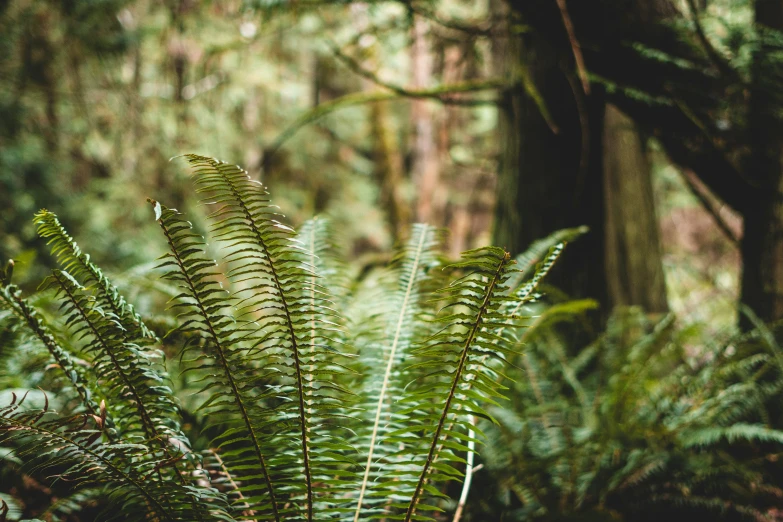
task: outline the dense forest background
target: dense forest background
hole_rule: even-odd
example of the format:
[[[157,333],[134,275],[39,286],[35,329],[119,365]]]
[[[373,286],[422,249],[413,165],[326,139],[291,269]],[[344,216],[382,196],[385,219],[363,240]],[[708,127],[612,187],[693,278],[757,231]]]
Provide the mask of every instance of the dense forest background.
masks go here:
[[[29,217],[38,207],[57,209],[79,237],[90,237],[101,260],[124,271],[153,256],[143,200],[151,194],[187,206],[182,164],[168,160],[190,150],[238,163],[275,190],[277,203],[296,224],[319,212],[331,215],[356,253],[369,255],[387,248],[418,220],[449,229],[451,253],[493,242],[516,252],[558,228],[586,225],[593,231],[577,244],[558,287],[576,297],[596,297],[606,305],[639,304],[654,312],[672,308],[683,319],[716,318],[727,327],[739,292],[743,197],[756,209],[759,199],[746,193],[770,194],[755,179],[753,134],[778,124],[754,121],[752,95],[776,97],[774,62],[764,66],[763,80],[753,75],[754,57],[774,56],[776,39],[765,25],[754,24],[754,3],[728,0],[691,5],[687,2],[603,2],[571,8],[568,32],[556,2],[472,2],[273,4],[246,2],[8,2],[3,6],[2,111],[2,257],[19,259],[17,271],[30,270],[40,252]],[[773,100],[762,100],[760,113],[771,114]]]
[[[192,195],[186,162],[176,157],[191,152],[239,164],[271,190],[274,201],[294,228],[316,215],[328,216],[352,277],[361,280],[391,259],[390,249],[409,238],[414,222],[446,229],[446,256],[455,259],[467,249],[494,244],[516,255],[561,229],[571,241],[542,287],[538,323],[525,340],[534,356],[525,360],[509,407],[499,414],[500,428],[489,432],[485,477],[474,487],[475,503],[464,515],[473,521],[582,516],[640,520],[639,498],[757,520],[780,518],[781,386],[777,324],[783,311],[783,0],[456,0],[363,2],[144,0],[0,1],[0,259],[14,259],[14,281],[30,294],[55,263],[32,218],[40,208],[49,208],[146,315],[168,292],[150,273],[165,248],[144,199],[153,197],[187,213],[198,231],[207,231],[207,213]],[[42,493],[29,483],[2,497],[21,505]],[[38,382],[5,373],[5,389],[34,388]],[[680,432],[717,424],[729,431],[709,435]],[[570,431],[567,411],[581,408],[580,427]],[[736,398],[718,397],[721,389],[736,390]],[[589,463],[592,454],[609,455],[600,463]]]

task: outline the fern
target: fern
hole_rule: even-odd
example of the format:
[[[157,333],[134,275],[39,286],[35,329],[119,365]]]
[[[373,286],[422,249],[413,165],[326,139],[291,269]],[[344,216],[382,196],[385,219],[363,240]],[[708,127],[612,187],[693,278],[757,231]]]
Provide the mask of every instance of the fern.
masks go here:
[[[695,369],[678,344],[671,316],[652,324],[637,310],[618,310],[609,322],[605,335],[581,353],[575,354],[551,328],[551,320],[562,320],[564,313],[554,314],[524,332],[529,347],[522,359],[525,378],[515,382],[516,405],[489,408],[500,426],[482,425],[491,440],[484,452],[485,461],[504,489],[515,495],[521,519],[540,519],[597,514],[627,518],[679,516],[693,508],[703,516],[764,518],[777,503],[774,483],[761,463],[779,450],[783,435],[776,426],[762,424],[760,405],[779,397],[781,381],[776,360],[761,348],[733,358],[720,355],[711,363]],[[555,305],[538,312],[539,318],[547,316],[547,310],[563,305]],[[715,347],[715,354],[725,354],[723,345]],[[752,454],[756,460],[731,456]]]
[[[133,506],[123,517],[142,520],[358,520],[373,518],[420,520],[429,518],[424,512],[442,509],[443,482],[462,477],[461,464],[472,461],[482,432],[474,425],[474,418],[492,419],[485,405],[498,405],[501,375],[521,338],[511,334],[528,320],[522,310],[537,297],[534,290],[563,250],[555,244],[528,283],[507,287],[516,265],[502,248],[472,250],[448,269],[458,277],[441,291],[431,292],[444,279],[437,250],[440,236],[429,226],[417,225],[377,290],[385,292],[370,304],[362,290],[351,293],[331,247],[327,219],[319,218],[306,223],[298,233],[282,223],[264,188],[239,167],[189,154],[196,190],[210,211],[210,236],[223,246],[221,263],[207,256],[208,244],[179,211],[150,200],[168,250],[157,267],[173,292],[168,306],[180,325],[160,341],[135,310],[73,240],[53,213],[41,210],[35,217],[40,235],[47,240],[60,266],[40,287],[56,296],[68,340],[64,343],[10,282],[10,269],[2,273],[1,303],[48,351],[68,377],[80,399],[82,413],[27,412],[15,402],[1,412],[0,433],[35,474],[38,465],[52,466],[75,486],[65,510],[97,496],[110,506]],[[159,344],[182,341],[178,365],[187,377],[188,404],[197,404],[196,411],[183,411],[170,390]],[[34,459],[29,447],[61,440],[58,450]],[[184,418],[197,425],[199,443],[192,443],[183,431]],[[73,361],[75,350],[84,358],[84,371]],[[342,319],[340,309],[347,309],[353,320]],[[345,329],[362,321],[356,332]]]
[[[83,252],[73,239],[66,231],[59,221],[56,215],[44,209],[35,214],[34,220],[40,237],[47,240],[51,252],[57,259],[63,270],[69,273],[83,285],[88,286],[95,285],[97,292],[98,305],[121,319],[127,331],[125,336],[130,339],[141,338],[154,339],[154,335],[146,326],[139,315],[95,264],[91,262],[89,254]]]
[[[206,344],[204,353],[198,355],[200,371],[217,366],[222,372],[221,386],[231,392],[231,402],[216,392],[204,405],[215,418],[233,404],[243,424],[226,429],[213,443],[228,448],[223,458],[233,470],[257,466],[261,473],[239,474],[237,482],[245,497],[260,501],[252,511],[270,514],[276,521],[287,515],[312,520],[317,501],[324,517],[340,510],[335,489],[339,489],[346,462],[344,455],[350,448],[329,433],[329,424],[337,417],[341,396],[347,394],[336,377],[343,372],[331,333],[337,323],[329,319],[333,314],[326,289],[316,282],[312,257],[294,235],[294,231],[277,221],[266,191],[238,167],[199,156],[187,156],[193,167],[197,192],[204,195],[204,202],[218,207],[209,217],[214,218],[213,236],[227,245],[228,277],[237,288],[235,297],[228,297],[215,280],[214,263],[200,255],[201,242],[177,212],[155,204],[156,215],[172,250],[163,265],[177,268],[168,276],[182,285],[181,306],[188,318],[183,326],[202,335]],[[230,302],[236,307],[236,319],[220,311]],[[241,438],[250,440],[252,451],[242,448]],[[304,501],[303,513],[298,513],[299,499]],[[262,451],[262,445],[275,448],[274,452]],[[216,388],[216,382],[210,382],[206,389]],[[315,437],[320,441],[316,448],[312,443]],[[266,499],[259,498],[263,489]]]
[[[509,288],[513,290],[518,288],[521,284],[531,278],[536,271],[536,266],[547,258],[551,256],[553,249],[561,249],[568,243],[577,239],[588,232],[587,226],[575,228],[558,230],[547,237],[534,242],[522,253],[515,258],[519,271],[512,275],[507,284]]]
[[[18,400],[15,395],[10,405],[0,408],[0,443],[17,442],[17,456],[30,458],[38,468],[58,468],[58,478],[71,482],[74,487],[103,487],[108,494],[112,503],[124,507],[123,512],[104,513],[104,520],[127,519],[172,521],[177,520],[203,520],[207,517],[212,520],[227,519],[220,508],[219,497],[207,488],[196,490],[179,485],[159,476],[157,470],[170,464],[167,460],[150,459],[147,446],[125,443],[98,443],[103,433],[103,416],[78,416],[68,419],[52,418],[47,405],[40,411],[28,411],[22,408],[24,397]]]
[[[201,407],[207,411],[209,420],[218,424],[224,431],[214,444],[227,450],[222,458],[231,462],[232,468],[249,470],[240,474],[244,484],[238,489],[242,494],[242,504],[246,503],[246,498],[256,499],[252,507],[252,512],[271,513],[277,521],[281,519],[267,461],[268,457],[262,450],[258,431],[264,426],[264,410],[260,403],[269,393],[253,393],[252,383],[253,377],[243,361],[248,349],[238,345],[245,335],[232,317],[220,312],[231,301],[222,287],[216,280],[215,262],[207,260],[201,255],[203,244],[180,213],[153,202],[156,217],[171,249],[165,256],[160,267],[173,267],[164,277],[179,284],[182,292],[178,297],[180,303],[173,306],[186,309],[180,316],[186,320],[180,328],[200,335],[191,337],[191,346],[185,346],[186,353],[198,350],[193,359],[188,362],[212,377],[201,391],[216,390]],[[237,422],[222,422],[222,416],[236,413]],[[258,495],[265,490],[269,497],[261,502]],[[204,347],[192,346],[203,339]],[[260,474],[249,471],[258,465]],[[231,398],[225,399],[224,392]]]
[[[469,419],[471,415],[487,418],[488,415],[478,403],[500,397],[492,377],[495,373],[482,361],[486,355],[503,359],[503,354],[512,353],[508,347],[493,343],[498,338],[487,329],[499,324],[506,325],[506,317],[500,313],[500,306],[511,299],[503,294],[506,289],[504,285],[511,272],[513,263],[508,253],[499,248],[487,248],[464,253],[464,260],[451,266],[469,270],[468,274],[443,290],[451,313],[437,319],[444,327],[412,354],[415,362],[406,369],[409,373],[414,369],[428,372],[422,376],[416,375],[416,384],[402,400],[410,405],[403,413],[410,416],[410,426],[389,435],[389,441],[399,443],[410,449],[407,454],[420,470],[417,478],[402,470],[396,478],[400,484],[412,486],[408,503],[395,502],[391,505],[405,510],[404,520],[421,519],[415,512],[419,509],[431,509],[435,507],[422,501],[426,494],[439,496],[440,492],[426,482],[439,477],[457,477],[461,475],[451,464],[462,461],[454,452],[468,450],[467,446],[446,439],[466,440],[465,433],[472,429]],[[419,447],[421,439],[429,443],[427,448]],[[430,474],[437,469],[438,475]],[[443,402],[433,400],[440,397]]]
[[[9,284],[0,287],[0,299],[7,309],[11,310],[48,351],[57,366],[69,380],[78,394],[81,403],[90,414],[97,415],[100,408],[93,398],[92,389],[92,384],[88,382],[88,378],[83,368],[74,362],[72,355],[66,350],[61,347],[54,335],[35,309],[21,294],[21,290],[15,285],[11,284],[9,278]],[[109,418],[108,425],[113,427],[113,421]]]
[[[455,505],[446,500],[451,481],[466,478],[456,511],[477,519],[498,518],[480,511],[492,499],[472,504],[470,492],[484,494],[487,475],[471,481],[480,443],[489,436],[482,458],[505,492],[504,517],[528,519],[587,513],[638,514],[640,509],[699,508],[714,513],[761,516],[779,492],[760,468],[783,442],[771,401],[783,388],[777,345],[770,331],[733,341],[743,347],[739,355],[716,345],[711,363],[689,360],[676,338],[673,316],[652,323],[636,309],[614,314],[603,337],[577,353],[554,328],[565,321],[579,325],[583,314],[597,305],[591,300],[541,304],[538,287],[579,229],[562,231],[536,243],[515,262],[500,248],[467,251],[461,260],[440,271],[439,236],[430,226],[416,225],[386,272],[363,274],[360,284],[350,284],[336,257],[327,218],[312,219],[297,232],[283,224],[265,189],[236,166],[189,154],[195,186],[209,212],[209,237],[220,244],[221,261],[209,257],[210,246],[179,211],[150,200],[168,251],[159,261],[173,316],[149,324],[178,326],[161,340],[48,211],[36,214],[38,228],[60,265],[40,287],[59,301],[58,321],[31,304],[11,281],[13,265],[0,272],[0,340],[5,343],[33,342],[48,354],[70,384],[58,388],[58,413],[24,408],[14,394],[11,405],[0,408],[0,441],[10,460],[33,476],[47,469],[60,489],[47,513],[74,512],[89,501],[104,507],[104,519],[151,520],[272,520],[276,522],[328,520],[432,520]],[[180,346],[179,360],[167,362],[183,372],[178,385],[167,376],[161,346]],[[182,408],[169,385],[184,386]],[[735,447],[752,456],[747,462],[731,457]],[[502,401],[508,382],[515,403]]]
[[[397,288],[393,289],[388,309],[388,322],[382,327],[385,333],[381,341],[371,346],[378,355],[374,361],[379,371],[371,373],[366,380],[370,388],[364,395],[376,400],[368,405],[370,424],[366,450],[367,457],[359,490],[356,509],[353,520],[358,521],[365,503],[365,494],[369,485],[371,474],[380,473],[397,449],[395,445],[388,446],[380,443],[387,434],[400,424],[391,420],[393,416],[390,398],[399,396],[405,383],[400,381],[402,365],[420,328],[420,312],[422,292],[430,271],[436,262],[435,251],[438,242],[434,229],[425,225],[415,225],[410,238],[394,259],[397,266]]]

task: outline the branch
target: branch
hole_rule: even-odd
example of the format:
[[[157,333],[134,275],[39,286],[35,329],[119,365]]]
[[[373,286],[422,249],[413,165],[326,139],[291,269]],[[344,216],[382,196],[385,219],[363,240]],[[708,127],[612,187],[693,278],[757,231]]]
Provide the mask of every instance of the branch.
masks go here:
[[[473,25],[459,21],[451,20],[446,20],[439,17],[435,11],[421,6],[416,6],[411,2],[406,5],[412,12],[430,20],[443,27],[470,34],[470,35],[487,37],[492,36],[491,25],[486,23],[477,25]]]
[[[431,98],[445,104],[462,105],[466,105],[471,106],[479,104],[486,104],[487,100],[464,100],[448,95],[458,93],[454,91],[434,91],[430,93],[424,93],[415,89],[411,89],[395,84],[393,84],[382,79],[375,73],[364,68],[353,58],[342,52],[337,46],[332,43],[330,45],[336,58],[349,68],[353,72],[367,79],[380,86],[390,90],[400,96],[409,97]]]
[[[703,207],[711,216],[718,227],[735,247],[739,248],[740,244],[740,240],[728,224],[723,218],[720,213],[720,209],[715,207],[709,196],[706,192],[708,189],[698,182],[698,178],[692,170],[685,169],[681,171],[684,180],[690,191]]]
[[[492,90],[502,90],[512,87],[502,79],[494,79],[459,82],[428,89],[403,89],[404,93],[379,91],[351,93],[319,105],[301,115],[284,130],[273,142],[271,146],[266,149],[263,159],[265,166],[287,140],[291,138],[302,127],[319,119],[326,115],[341,109],[352,106],[395,99],[403,97],[419,99],[423,98],[430,99],[446,103],[441,97],[446,94],[451,94]],[[495,104],[495,100],[487,100],[482,102]]]
[[[580,45],[576,37],[575,30],[569,13],[566,5],[565,0],[556,0],[561,16],[565,28],[568,36],[574,57],[579,77],[585,94],[590,94],[590,84]]]

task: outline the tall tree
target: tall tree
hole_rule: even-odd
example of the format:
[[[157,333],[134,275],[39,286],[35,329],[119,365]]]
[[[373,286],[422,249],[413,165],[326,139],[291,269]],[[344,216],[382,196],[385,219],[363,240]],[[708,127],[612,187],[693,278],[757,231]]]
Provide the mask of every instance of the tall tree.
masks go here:
[[[749,142],[752,148],[744,171],[752,175],[753,196],[744,210],[744,232],[741,244],[743,264],[741,302],[751,308],[764,321],[783,318],[783,124],[773,107],[779,107],[781,103],[779,91],[782,71],[780,66],[779,45],[774,44],[773,31],[783,31],[783,0],[755,0],[755,20],[759,37],[759,43],[753,57],[753,74],[748,118],[749,124]]]
[[[520,88],[507,92],[500,109],[500,136],[504,142],[499,174],[495,242],[519,252],[526,244],[559,228],[588,224],[591,233],[575,244],[551,281],[572,295],[594,297],[607,304],[638,304],[654,311],[666,310],[665,287],[663,283],[659,242],[649,177],[649,164],[644,156],[644,147],[632,122],[616,108],[607,109],[604,91],[596,85],[588,92],[576,68],[580,52],[569,26],[568,12],[561,10],[555,2],[512,2],[497,54],[502,56],[504,74],[522,84],[528,83],[527,90]],[[534,29],[518,35],[513,30],[521,19]]]
[[[668,309],[659,235],[659,227],[655,209],[650,172],[651,166],[647,156],[646,143],[633,121],[612,104],[607,104],[604,119],[603,148],[603,181],[605,201],[605,264],[609,303],[613,305],[639,305],[649,312],[664,312]]]
[[[411,101],[411,119],[413,129],[412,158],[411,174],[418,187],[418,199],[416,211],[417,222],[431,223],[442,205],[437,201],[440,172],[440,162],[435,133],[435,114],[429,100],[420,99]],[[433,69],[433,59],[427,38],[428,24],[422,16],[413,16],[411,54],[412,84],[415,88],[425,88],[430,86]]]

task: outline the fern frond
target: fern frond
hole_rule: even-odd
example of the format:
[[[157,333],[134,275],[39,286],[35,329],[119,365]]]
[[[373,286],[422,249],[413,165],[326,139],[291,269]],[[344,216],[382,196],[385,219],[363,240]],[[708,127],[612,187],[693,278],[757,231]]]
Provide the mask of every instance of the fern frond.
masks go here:
[[[309,260],[308,249],[297,240],[293,230],[276,220],[277,213],[262,185],[254,181],[239,167],[201,156],[188,155],[197,191],[204,198],[202,202],[218,207],[210,216],[214,221],[212,232],[215,238],[224,243],[230,251],[226,258],[232,268],[227,275],[237,287],[239,318],[258,321],[258,327],[248,327],[247,340],[253,342],[253,354],[275,361],[281,371],[277,374],[278,397],[286,397],[275,410],[287,422],[278,424],[279,429],[296,428],[297,434],[290,433],[279,442],[298,440],[299,449],[289,448],[274,457],[275,472],[284,476],[291,496],[296,497],[298,486],[303,483],[304,517],[308,522],[313,521],[315,501],[320,502],[322,515],[329,516],[329,505],[341,483],[333,478],[340,475],[346,464],[343,454],[351,449],[338,439],[329,436],[329,426],[338,416],[334,411],[344,405],[344,399],[348,392],[338,384],[343,370],[339,362],[340,352],[336,350],[333,330],[337,327],[328,291],[324,286],[317,284],[318,296],[314,298],[311,291],[314,272]],[[301,473],[296,477],[296,459],[301,459]],[[317,445],[313,444],[314,435],[324,440]]]
[[[739,441],[758,442],[775,442],[779,444],[783,444],[783,431],[757,424],[735,423],[727,427],[714,426],[691,431],[683,436],[683,443],[685,447],[703,447],[713,445],[724,440],[730,443]]]
[[[70,353],[62,347],[41,316],[21,294],[21,290],[15,285],[0,286],[0,301],[20,319],[51,355],[57,366],[69,380],[79,396],[81,402],[88,412],[98,416],[99,408],[93,397],[92,386],[83,368],[74,362]],[[110,417],[107,421],[109,427],[113,426],[113,421]]]
[[[583,226],[575,228],[559,230],[542,239],[535,241],[521,254],[515,258],[519,271],[511,276],[507,284],[512,291],[517,289],[524,282],[530,280],[536,270],[537,265],[550,255],[553,249],[558,246],[561,250],[568,243],[587,233],[589,228]]]
[[[147,328],[140,316],[102,272],[90,259],[89,255],[82,250],[64,228],[55,214],[43,208],[35,215],[34,220],[38,234],[41,238],[46,239],[51,253],[57,260],[62,269],[72,275],[82,286],[89,287],[95,286],[98,304],[102,308],[113,313],[127,331],[125,336],[129,339],[137,339],[142,338],[155,339],[154,333]]]
[[[346,268],[338,255],[335,243],[334,231],[329,217],[317,216],[302,223],[297,232],[297,239],[306,252],[303,259],[311,268],[313,273],[310,279],[316,285],[315,290],[316,295],[320,297],[319,286],[326,287],[326,294],[335,300],[341,301],[347,297],[349,282]],[[314,307],[318,301],[312,301]]]
[[[202,254],[204,246],[201,236],[193,232],[191,224],[177,211],[166,207],[155,201],[151,201],[158,222],[171,250],[163,256],[160,267],[173,268],[162,277],[178,284],[182,292],[175,307],[185,309],[179,315],[184,320],[181,329],[195,334],[190,345],[184,346],[183,357],[190,351],[200,349],[190,363],[209,378],[201,392],[210,391],[210,395],[201,408],[207,412],[208,425],[220,427],[223,432],[213,442],[217,447],[227,449],[222,458],[230,463],[242,482],[240,489],[242,493],[240,508],[244,510],[249,502],[252,510],[260,514],[270,515],[279,522],[281,518],[277,495],[270,474],[267,451],[262,451],[261,429],[270,423],[264,418],[268,412],[261,402],[274,396],[274,390],[263,392],[254,389],[257,379],[244,362],[249,349],[241,344],[246,334],[237,324],[234,318],[224,312],[224,308],[233,301],[217,280],[216,261],[207,260]],[[237,423],[223,418],[230,419],[235,415],[240,419]],[[201,338],[204,342],[203,348],[195,345]]]
[[[488,365],[481,362],[486,355],[503,361],[514,353],[506,342],[496,343],[500,338],[492,333],[497,325],[509,326],[513,323],[501,311],[502,305],[513,299],[505,295],[507,289],[504,285],[512,272],[513,262],[507,252],[498,248],[487,248],[465,252],[462,261],[451,266],[467,270],[467,274],[442,291],[448,301],[446,307],[452,313],[437,319],[444,327],[428,339],[424,345],[412,351],[414,362],[406,370],[417,383],[402,401],[413,405],[399,413],[410,416],[411,425],[390,435],[388,439],[410,448],[410,455],[420,471],[414,479],[406,468],[397,478],[401,485],[413,487],[408,502],[392,502],[392,507],[405,509],[404,521],[421,518],[416,509],[438,509],[421,501],[425,495],[441,496],[437,489],[427,484],[427,480],[446,480],[462,475],[452,464],[464,461],[455,452],[466,452],[470,449],[462,443],[469,438],[466,434],[472,427],[470,415],[492,419],[480,404],[484,403],[497,404],[495,400],[501,396],[494,378],[497,373]],[[427,441],[427,446],[421,447],[421,440]]]
[[[374,467],[383,468],[384,458],[397,449],[378,447],[380,433],[386,433],[399,426],[390,421],[392,415],[389,397],[401,395],[404,383],[398,382],[401,371],[400,366],[411,346],[418,326],[423,284],[436,261],[436,249],[439,244],[434,228],[421,224],[415,224],[408,241],[395,257],[397,276],[397,288],[393,290],[393,297],[388,301],[390,314],[383,338],[373,346],[377,352],[378,367],[382,372],[371,372],[366,381],[371,388],[364,395],[376,400],[369,408],[371,423],[366,444],[367,456],[353,520],[358,521],[365,502],[365,496]],[[380,390],[376,389],[380,381]]]
[[[184,442],[184,438],[173,419],[178,411],[170,395],[170,390],[162,384],[163,379],[150,363],[147,353],[138,345],[127,341],[125,333],[116,316],[103,310],[81,285],[69,273],[56,269],[41,285],[42,289],[53,289],[62,302],[61,310],[73,336],[84,343],[83,350],[92,357],[92,371],[102,384],[106,395],[106,402],[120,431],[120,436],[129,441],[141,435],[143,443],[152,449],[160,448],[170,458],[168,442],[171,437]]]
[[[500,322],[494,325],[491,333],[494,339],[492,344],[496,346],[508,336],[513,343],[520,344],[523,340],[519,335],[532,333],[538,324],[539,318],[525,328],[521,328],[524,307],[536,297],[535,291],[541,282],[550,271],[562,253],[566,244],[561,242],[550,247],[548,253],[538,264],[530,279],[523,285],[519,286],[513,293],[514,299],[507,300],[502,306],[501,315],[506,318],[507,323]],[[522,354],[523,363],[528,370],[528,376],[534,389],[538,389],[535,374],[529,366],[527,354]],[[489,359],[492,352],[486,352],[478,361],[478,365],[502,365],[502,361],[493,361]],[[469,391],[473,385],[473,377],[470,373],[466,380],[465,390]],[[514,270],[509,277],[510,281],[519,273]],[[443,443],[437,448],[436,457],[443,448]],[[462,404],[458,404],[455,409],[459,412],[462,408]],[[474,371],[476,366],[470,366],[469,371]],[[451,423],[446,430],[450,431],[453,427]],[[557,233],[550,236],[560,238]],[[506,288],[513,288],[506,282]],[[560,231],[565,234],[569,231]]]
[[[16,455],[26,460],[33,470],[55,469],[57,478],[68,481],[75,489],[97,487],[104,488],[106,498],[115,509],[103,514],[103,520],[189,521],[194,520],[230,520],[221,506],[221,495],[209,488],[190,488],[158,476],[157,471],[170,463],[165,460],[151,458],[147,446],[137,444],[100,442],[104,428],[100,417],[88,415],[62,419],[52,414],[46,405],[43,410],[28,411],[21,407],[25,397],[20,400],[14,395],[11,404],[0,408],[0,443],[11,443],[17,446]]]

